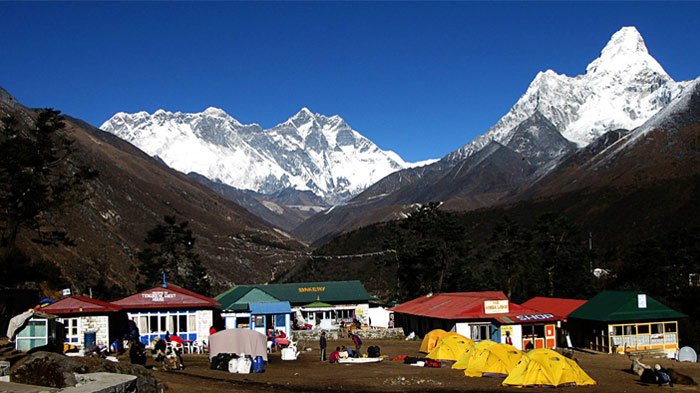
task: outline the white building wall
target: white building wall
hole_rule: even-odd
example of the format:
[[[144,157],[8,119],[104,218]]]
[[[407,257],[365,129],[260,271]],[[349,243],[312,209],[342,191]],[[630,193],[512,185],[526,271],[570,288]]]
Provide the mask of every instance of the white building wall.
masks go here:
[[[469,323],[462,322],[460,323],[456,323],[455,326],[455,332],[461,335],[470,339],[472,338],[471,335],[471,329]]]
[[[386,309],[382,307],[375,307],[373,308],[369,308],[367,312],[368,317],[371,321],[370,326],[377,327],[388,328],[391,312]]]
[[[196,316],[197,334],[198,340],[205,339],[208,343],[210,332],[210,328],[213,324],[213,310],[196,310]]]

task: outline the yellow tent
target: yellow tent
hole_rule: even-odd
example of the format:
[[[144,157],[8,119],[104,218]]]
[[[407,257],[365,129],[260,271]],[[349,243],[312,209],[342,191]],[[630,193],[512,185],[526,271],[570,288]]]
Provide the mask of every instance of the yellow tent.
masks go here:
[[[493,345],[487,346],[479,352],[472,355],[467,367],[464,372],[466,376],[473,377],[491,376],[506,377],[516,365],[523,355],[522,352],[511,345],[499,343]]]
[[[552,350],[548,349],[540,348],[531,351],[525,354],[503,382],[503,386],[551,386],[555,387],[562,386],[567,386],[596,385],[595,381],[583,371],[577,363]]]
[[[467,369],[469,362],[473,355],[480,353],[483,349],[496,344],[496,342],[489,340],[482,340],[474,345],[465,353],[452,365],[452,369]]]
[[[426,334],[424,337],[420,347],[419,352],[427,353],[431,351],[437,344],[448,332],[441,329],[435,329]]]
[[[473,341],[457,333],[449,333],[443,337],[443,338],[431,352],[426,355],[427,358],[439,360],[456,360],[462,356],[470,347],[474,345]]]

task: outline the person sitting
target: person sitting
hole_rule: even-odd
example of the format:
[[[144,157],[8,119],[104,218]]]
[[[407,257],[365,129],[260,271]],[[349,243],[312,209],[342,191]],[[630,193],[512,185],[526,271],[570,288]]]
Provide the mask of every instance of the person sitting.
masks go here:
[[[329,363],[337,363],[340,357],[339,353],[340,347],[336,347],[336,349],[332,352],[331,353],[329,357]]]
[[[167,349],[167,345],[166,340],[162,339],[158,336],[155,340],[155,343],[152,350],[153,357],[156,362],[162,362],[165,358]]]
[[[666,369],[661,367],[659,364],[655,364],[654,368],[658,386],[667,385],[668,383],[669,387],[673,387],[673,384],[667,370]]]

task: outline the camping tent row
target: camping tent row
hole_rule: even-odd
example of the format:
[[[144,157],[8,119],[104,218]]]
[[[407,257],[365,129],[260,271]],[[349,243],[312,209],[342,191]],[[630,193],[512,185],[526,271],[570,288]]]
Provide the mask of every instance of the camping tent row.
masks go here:
[[[464,370],[464,374],[469,377],[494,377],[505,378],[502,385],[509,386],[573,386],[594,385],[595,381],[586,374],[577,363],[551,350],[542,348],[524,353],[511,345],[485,340],[475,343],[471,340],[456,333],[437,330],[426,335],[421,345],[421,351],[427,350],[433,345],[428,354],[428,358],[439,360],[451,360],[456,362],[452,365],[453,369]],[[435,344],[435,337],[443,337]]]
[[[415,332],[418,336],[427,337],[428,333],[436,329],[455,332],[475,341],[488,339],[502,343],[509,341],[519,350],[523,350],[530,344],[535,348],[579,347],[612,353],[622,353],[651,350],[662,350],[672,357],[679,351],[678,319],[687,316],[669,308],[646,294],[629,291],[605,291],[588,300],[536,297],[520,305],[510,302],[501,291],[447,293],[421,297],[399,305],[391,309],[395,314],[396,324],[404,329],[405,333]],[[437,342],[435,336],[424,344]]]

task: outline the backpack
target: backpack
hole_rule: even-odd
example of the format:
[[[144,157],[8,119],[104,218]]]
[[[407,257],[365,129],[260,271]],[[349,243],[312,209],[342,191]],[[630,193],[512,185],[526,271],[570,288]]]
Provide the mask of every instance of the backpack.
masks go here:
[[[430,359],[426,359],[425,362],[424,367],[436,368],[440,368],[441,367],[441,363],[438,361]]]
[[[353,334],[353,341],[355,345],[356,346],[358,347],[362,345],[362,341],[359,335],[355,334]]]

